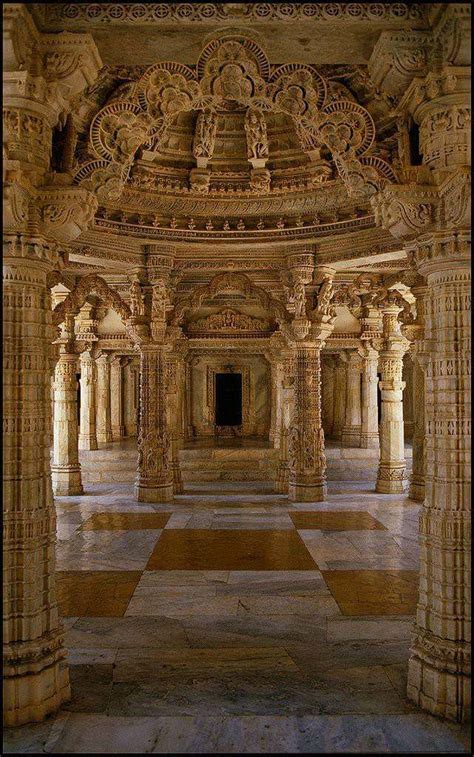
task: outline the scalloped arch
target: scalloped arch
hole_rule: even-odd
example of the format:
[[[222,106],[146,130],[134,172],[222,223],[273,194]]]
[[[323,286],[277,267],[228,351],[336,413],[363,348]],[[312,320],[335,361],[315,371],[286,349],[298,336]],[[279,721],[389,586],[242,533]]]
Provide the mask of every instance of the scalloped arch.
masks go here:
[[[102,301],[108,306],[116,311],[125,321],[129,319],[132,314],[130,309],[118,293],[110,287],[103,278],[95,274],[90,274],[83,277],[80,281],[61,303],[59,303],[53,311],[53,324],[57,326],[64,321],[67,311],[77,312],[85,302],[88,295],[92,293],[97,294]]]
[[[262,288],[254,284],[246,274],[234,272],[224,272],[215,275],[208,284],[196,287],[189,295],[176,306],[171,322],[172,325],[179,325],[187,312],[191,309],[197,307],[208,297],[212,297],[230,288],[237,290],[248,297],[252,296],[256,297],[262,307],[274,316],[277,323],[281,325],[289,322],[289,317],[285,307],[280,301],[274,298]]]

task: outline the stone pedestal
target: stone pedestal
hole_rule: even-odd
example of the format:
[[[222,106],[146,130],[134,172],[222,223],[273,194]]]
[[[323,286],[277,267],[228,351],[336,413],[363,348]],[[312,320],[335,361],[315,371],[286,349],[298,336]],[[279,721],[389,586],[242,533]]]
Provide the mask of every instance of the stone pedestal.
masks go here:
[[[345,447],[360,447],[361,425],[361,368],[362,368],[360,356],[356,353],[351,353],[347,366],[346,410],[344,426],[342,430],[341,441],[341,445]]]
[[[96,430],[98,443],[109,443],[113,440],[111,424],[110,389],[110,357],[104,354],[96,359],[97,377],[96,414]]]
[[[365,449],[372,448],[379,448],[378,405],[377,397],[378,379],[377,373],[378,365],[378,352],[370,347],[365,347],[362,352],[363,357],[362,372],[362,394],[360,447]]]
[[[78,452],[78,432],[77,383],[76,376],[77,354],[63,353],[59,358],[55,371],[54,384],[54,418],[52,478],[53,489],[55,496],[70,496],[79,495],[83,493]]]
[[[120,441],[125,435],[124,412],[124,397],[122,357],[114,357],[111,362],[110,375],[111,432],[113,441]]]
[[[95,361],[89,349],[81,353],[80,360],[80,369],[81,373],[80,384],[80,419],[79,450],[95,450],[98,448],[96,432],[96,409],[95,405],[96,397],[96,370]]]
[[[173,497],[173,483],[171,461],[171,443],[167,420],[166,403],[166,368],[165,347],[153,344],[142,345],[140,361],[140,411],[138,445],[138,474],[136,486],[137,501],[148,502],[170,502]]]

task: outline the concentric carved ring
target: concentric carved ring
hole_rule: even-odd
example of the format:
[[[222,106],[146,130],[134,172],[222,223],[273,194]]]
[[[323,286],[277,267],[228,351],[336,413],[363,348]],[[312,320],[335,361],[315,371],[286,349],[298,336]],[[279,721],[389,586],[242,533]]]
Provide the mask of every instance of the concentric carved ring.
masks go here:
[[[375,139],[375,126],[372,118],[366,109],[354,102],[346,100],[340,100],[329,103],[322,111],[328,118],[321,128],[324,135],[326,144],[337,152],[344,152],[350,148],[354,150],[356,155],[362,155],[370,149]],[[346,146],[344,150],[342,146],[344,142]]]
[[[311,77],[312,87],[316,95],[315,105],[319,109],[323,107],[327,96],[327,88],[325,80],[313,66],[290,63],[278,67],[270,76],[269,82],[275,84],[282,80],[289,83],[297,83],[298,79],[298,74],[303,72],[307,74]]]
[[[138,104],[127,101],[118,101],[106,106],[99,112],[91,123],[90,132],[90,139],[92,148],[98,157],[121,163],[126,162],[132,158],[137,148],[145,141],[146,129],[145,124],[139,124],[138,119],[141,109]]]

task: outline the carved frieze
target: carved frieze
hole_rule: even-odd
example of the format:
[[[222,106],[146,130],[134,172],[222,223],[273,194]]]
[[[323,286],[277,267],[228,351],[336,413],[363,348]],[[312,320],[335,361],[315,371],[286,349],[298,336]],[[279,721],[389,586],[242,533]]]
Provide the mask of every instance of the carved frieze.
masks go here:
[[[209,333],[216,336],[221,335],[226,337],[228,332],[241,335],[243,333],[248,332],[252,334],[261,333],[267,336],[270,329],[270,325],[268,321],[251,316],[229,308],[227,308],[217,313],[189,322],[186,327],[187,332],[193,335],[199,333],[204,334]]]

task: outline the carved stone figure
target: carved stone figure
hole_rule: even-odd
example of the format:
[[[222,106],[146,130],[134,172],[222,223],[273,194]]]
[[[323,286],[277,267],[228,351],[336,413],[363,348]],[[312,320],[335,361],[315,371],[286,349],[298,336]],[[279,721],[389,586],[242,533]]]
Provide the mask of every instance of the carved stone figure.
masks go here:
[[[268,158],[268,145],[267,130],[265,118],[262,112],[254,108],[248,108],[245,120],[245,128],[247,143],[247,154],[249,159],[264,159]]]
[[[144,315],[144,300],[142,292],[141,287],[138,281],[133,281],[130,287],[130,306],[133,316],[139,317]]]

